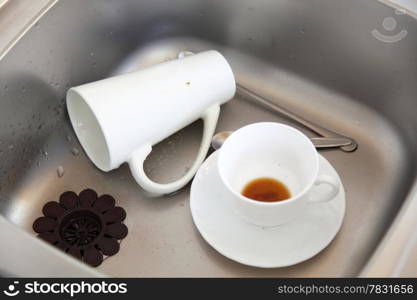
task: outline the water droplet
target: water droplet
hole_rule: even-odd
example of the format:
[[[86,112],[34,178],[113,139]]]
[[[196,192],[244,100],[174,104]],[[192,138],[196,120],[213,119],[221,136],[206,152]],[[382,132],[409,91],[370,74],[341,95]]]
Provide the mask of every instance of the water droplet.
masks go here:
[[[38,168],[39,167],[40,167],[41,164],[39,160],[37,163]]]
[[[63,167],[62,166],[58,166],[57,171],[56,169],[58,177],[60,178],[64,176],[65,171]]]
[[[94,69],[97,65],[97,63],[95,62],[94,63],[93,61],[92,66]]]
[[[26,88],[24,87],[22,87],[21,90],[22,93],[26,93]]]
[[[66,139],[68,142],[72,141],[72,139],[71,135],[68,134],[66,137]]]
[[[9,148],[10,150],[14,148],[14,146],[15,145],[11,144],[8,146],[8,150]]]
[[[305,29],[300,29],[299,32],[301,34],[305,34]]]
[[[48,156],[48,153],[46,149],[42,149],[41,151],[44,156]]]
[[[74,147],[71,149],[71,153],[75,156],[78,156],[80,152],[78,149],[79,148]]]
[[[94,56],[95,53],[94,52],[90,52],[90,56]]]
[[[5,85],[4,88],[5,91],[9,90],[8,89],[8,85]]]

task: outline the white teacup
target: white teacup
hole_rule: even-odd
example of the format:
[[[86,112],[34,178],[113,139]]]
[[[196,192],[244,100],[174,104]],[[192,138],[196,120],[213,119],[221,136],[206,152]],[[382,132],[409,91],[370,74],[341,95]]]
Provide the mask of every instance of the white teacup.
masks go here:
[[[107,171],[117,168],[123,163],[127,162],[135,179],[142,188],[155,195],[167,194],[178,190],[190,181],[203,161],[210,146],[210,142],[216,126],[219,113],[219,106],[234,97],[236,86],[233,73],[227,61],[219,52],[212,50],[160,64],[138,71],[71,88],[67,94],[67,107],[71,122],[79,140],[89,158],[100,170]],[[148,178],[143,169],[143,163],[155,144],[161,141],[199,118],[204,120],[204,128],[201,146],[194,163],[188,172],[178,180],[167,184],[157,183]]]
[[[233,208],[238,215],[250,222],[260,226],[269,227],[280,225],[293,219],[305,209],[308,203],[326,202],[335,198],[339,191],[340,185],[338,179],[326,174],[319,174],[319,159],[317,151],[307,136],[292,127],[282,124],[270,122],[265,122],[248,125],[237,130],[225,141],[220,151],[218,159],[218,169],[220,177],[229,192]],[[250,199],[241,194],[246,184],[255,179],[265,177],[273,178],[285,184],[291,193],[291,199],[273,202],[263,202]],[[318,189],[318,185],[326,185],[330,188]]]

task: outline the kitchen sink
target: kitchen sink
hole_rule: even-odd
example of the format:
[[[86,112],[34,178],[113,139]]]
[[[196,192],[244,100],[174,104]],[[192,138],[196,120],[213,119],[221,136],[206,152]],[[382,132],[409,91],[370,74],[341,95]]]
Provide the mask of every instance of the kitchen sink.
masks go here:
[[[104,1],[61,0],[50,7],[0,60],[0,227],[0,272],[5,275],[36,276],[84,276],[195,277],[284,277],[393,275],[388,273],[366,273],[383,264],[401,265],[405,258],[397,253],[401,244],[388,241],[397,236],[401,221],[416,200],[417,107],[417,21],[410,15],[373,0],[351,1],[227,0],[146,0]],[[356,140],[359,148],[350,153],[335,149],[319,151],[334,165],[343,182],[347,197],[345,220],[340,232],[328,247],[310,260],[290,267],[267,269],[244,266],[221,256],[203,240],[193,224],[189,207],[189,186],[168,197],[151,198],[135,183],[126,165],[108,173],[101,172],[88,160],[72,130],[65,106],[65,94],[70,87],[138,69],[176,57],[183,49],[196,52],[216,48],[229,60],[238,82],[306,118]],[[119,254],[108,258],[95,270],[36,238],[31,226],[47,201],[57,201],[62,192],[70,190],[79,192],[85,188],[93,188],[100,194],[111,194],[127,212],[128,236],[123,240]],[[202,125],[197,121],[156,146],[144,165],[148,174],[156,181],[169,182],[186,172],[198,150]],[[222,107],[217,131],[234,130],[246,124],[262,121],[282,122],[294,126],[312,137],[315,133],[238,95]],[[404,29],[407,35],[397,42],[381,40],[374,32],[393,35]],[[417,266],[407,273],[417,276]]]

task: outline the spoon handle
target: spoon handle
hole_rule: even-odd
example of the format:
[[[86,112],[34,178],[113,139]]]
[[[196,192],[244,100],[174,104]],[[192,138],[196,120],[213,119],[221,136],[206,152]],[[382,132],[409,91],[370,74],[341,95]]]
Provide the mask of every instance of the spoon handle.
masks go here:
[[[322,139],[317,142],[320,148],[330,146],[323,146],[327,143],[335,143],[335,148],[340,146],[342,150],[349,152],[356,150],[357,144],[355,140],[349,137],[344,136],[321,126],[306,119],[290,111],[268,99],[256,93],[237,83],[237,92],[241,95],[256,101],[262,104],[267,107],[273,111],[285,116],[288,118],[293,120],[304,126],[314,132],[325,138],[337,138],[339,143],[338,145],[335,140],[326,140]]]
[[[326,137],[310,137],[311,142],[313,143],[316,148],[331,148],[347,146],[351,144],[351,140],[349,139],[344,138]]]
[[[283,115],[295,121],[319,135],[320,137],[311,138],[312,141],[316,148],[324,148],[339,147],[346,152],[352,152],[356,150],[358,146],[357,142],[353,139],[342,135],[323,127],[304,118],[290,111],[268,99],[248,89],[237,82],[236,83],[237,92],[243,96],[259,102],[273,111]],[[178,59],[190,55],[194,55],[194,52],[188,51],[183,51],[178,54]],[[215,142],[216,146],[221,147],[221,144],[217,145]]]

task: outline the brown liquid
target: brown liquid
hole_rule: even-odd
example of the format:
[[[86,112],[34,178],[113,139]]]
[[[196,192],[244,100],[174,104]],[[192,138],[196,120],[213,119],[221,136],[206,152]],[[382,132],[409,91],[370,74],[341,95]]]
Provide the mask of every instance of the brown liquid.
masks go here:
[[[282,201],[291,198],[291,195],[287,187],[281,182],[272,178],[259,178],[254,180],[253,180],[246,185],[242,191],[242,195],[246,197],[257,201],[266,202],[271,202]]]

